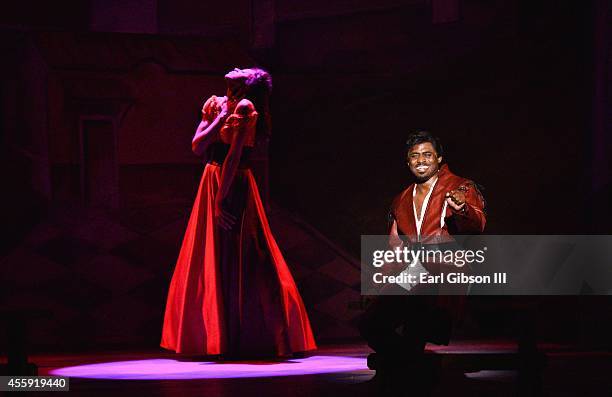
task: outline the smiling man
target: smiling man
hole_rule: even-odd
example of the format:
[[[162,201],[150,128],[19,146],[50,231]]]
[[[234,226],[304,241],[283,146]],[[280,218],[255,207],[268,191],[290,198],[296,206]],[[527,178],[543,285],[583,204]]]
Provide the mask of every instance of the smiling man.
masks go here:
[[[444,162],[443,149],[438,139],[427,131],[417,131],[407,139],[407,164],[416,181],[400,193],[393,201],[389,215],[389,248],[393,250],[406,247],[413,249],[452,242],[454,234],[480,234],[485,226],[484,200],[475,183],[452,173]],[[377,371],[377,378],[387,382],[394,379],[400,382],[404,379],[407,365],[416,371],[413,381],[421,382],[420,386],[426,388],[432,372],[422,362],[425,343],[448,344],[453,319],[460,318],[464,299],[460,296],[436,296],[430,292],[427,296],[414,296],[412,290],[409,295],[389,295],[377,296],[365,311],[359,323],[359,329],[362,336],[376,352],[368,357],[368,366]],[[391,274],[403,271],[391,265]]]
[[[392,245],[402,244],[400,236],[404,236],[409,243],[425,243],[452,240],[452,234],[460,233],[467,234],[480,234],[484,229],[486,221],[484,210],[484,200],[475,183],[452,173],[444,162],[442,146],[437,138],[427,131],[420,131],[411,135],[407,141],[407,165],[417,180],[396,197],[392,205],[390,215],[391,225],[390,236]]]

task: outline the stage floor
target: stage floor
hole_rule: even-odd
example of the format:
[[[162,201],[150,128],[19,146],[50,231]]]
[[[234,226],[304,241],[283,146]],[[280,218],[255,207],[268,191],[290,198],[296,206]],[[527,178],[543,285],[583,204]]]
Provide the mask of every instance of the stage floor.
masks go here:
[[[366,357],[371,351],[366,345],[352,344],[348,345],[324,345],[314,354],[306,358],[272,361],[209,362],[195,357],[177,355],[160,350],[86,353],[82,354],[48,354],[31,356],[30,360],[39,366],[39,375],[59,375],[70,376],[70,395],[97,396],[105,395],[206,397],[211,396],[352,396],[389,395],[369,381],[375,373],[367,368]],[[449,347],[428,346],[429,353],[439,355],[442,361],[441,374],[433,389],[433,395],[474,396],[494,395],[498,397],[514,395],[517,371],[503,367],[515,357],[516,345],[510,342],[498,341],[464,341],[452,343]],[[545,395],[558,396],[609,396],[612,390],[612,352],[578,351],[559,345],[541,345],[548,359],[543,378]],[[411,373],[405,373],[405,395],[411,395]],[[477,370],[481,364],[497,368]],[[36,396],[46,394],[37,392]]]

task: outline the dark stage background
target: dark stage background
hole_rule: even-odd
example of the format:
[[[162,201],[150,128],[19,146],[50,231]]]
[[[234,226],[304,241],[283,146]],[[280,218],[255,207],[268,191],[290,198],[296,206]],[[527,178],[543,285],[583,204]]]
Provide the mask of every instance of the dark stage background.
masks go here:
[[[272,225],[304,297],[319,341],[355,339],[354,321],[360,310],[358,258],[360,234],[385,234],[388,204],[410,181],[404,162],[404,140],[413,129],[429,129],[442,138],[451,170],[481,183],[488,203],[488,234],[608,234],[610,221],[611,78],[612,54],[610,41],[612,10],[607,1],[421,0],[344,1],[242,0],[231,2],[149,0],[32,1],[4,2],[0,15],[2,184],[1,309],[30,309],[30,336],[35,349],[85,349],[157,346],[166,292],[203,165],[190,151],[190,142],[205,98],[224,93],[223,73],[231,68],[259,65],[271,70],[274,80],[272,141],[257,156],[257,173],[268,201]],[[538,313],[541,339],[592,347],[611,346],[612,306],[609,297],[568,297],[564,298],[473,298],[469,320],[461,332],[463,337],[512,335],[512,322],[528,308]]]

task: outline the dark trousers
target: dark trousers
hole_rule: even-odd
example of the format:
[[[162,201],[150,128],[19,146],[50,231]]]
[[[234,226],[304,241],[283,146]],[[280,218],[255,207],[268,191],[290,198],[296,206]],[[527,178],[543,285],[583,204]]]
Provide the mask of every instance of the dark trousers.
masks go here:
[[[376,296],[361,317],[358,325],[361,335],[375,352],[391,359],[406,359],[422,353],[427,342],[432,342],[438,344],[448,344],[452,325],[451,316],[447,311],[437,305],[437,296],[394,295]]]

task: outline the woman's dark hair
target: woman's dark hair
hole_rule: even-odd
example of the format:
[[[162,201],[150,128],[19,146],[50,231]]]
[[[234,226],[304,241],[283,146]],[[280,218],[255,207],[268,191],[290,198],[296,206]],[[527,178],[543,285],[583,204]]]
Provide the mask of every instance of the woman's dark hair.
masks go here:
[[[259,114],[256,127],[256,134],[257,138],[266,138],[270,136],[271,132],[271,117],[269,100],[272,88],[272,79],[270,74],[266,71],[262,69],[253,67],[249,69],[251,72],[250,76],[246,79],[245,84],[247,88],[245,96],[248,99],[254,104],[255,108]]]
[[[436,152],[438,157],[444,156],[444,151],[439,139],[428,131],[423,130],[419,130],[411,134],[408,138],[406,142],[406,150],[409,150],[415,145],[427,142],[430,142],[434,148]]]

